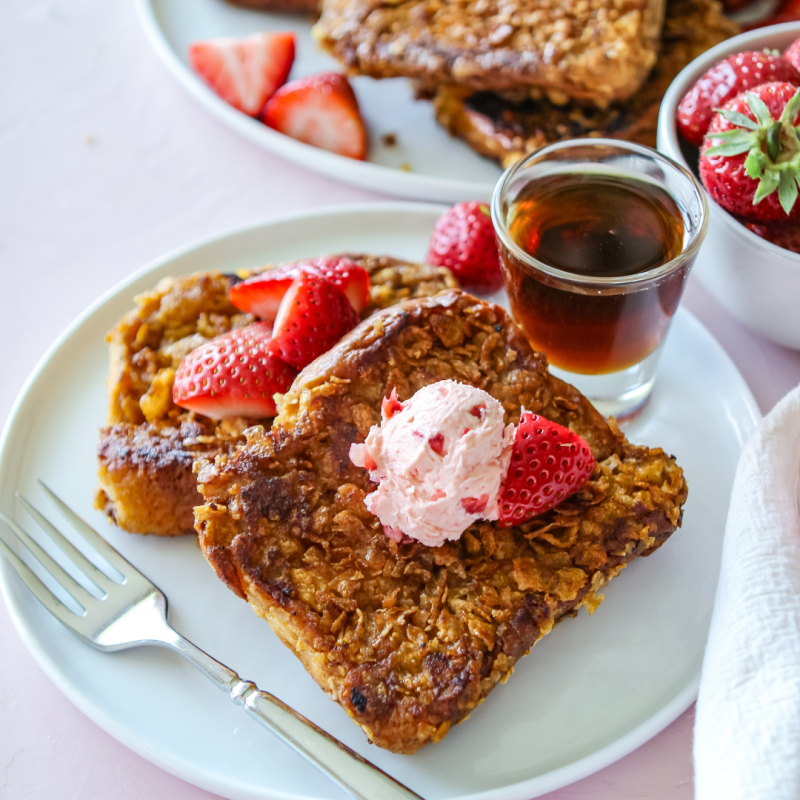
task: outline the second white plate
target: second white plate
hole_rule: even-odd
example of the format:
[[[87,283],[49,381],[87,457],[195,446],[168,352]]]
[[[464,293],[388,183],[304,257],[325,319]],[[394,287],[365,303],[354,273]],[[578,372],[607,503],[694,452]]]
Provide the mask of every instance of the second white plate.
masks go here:
[[[636,561],[607,588],[605,601],[592,618],[584,612],[562,624],[520,662],[513,677],[442,741],[406,758],[368,746],[361,730],[317,686],[261,619],[214,577],[192,538],[169,540],[125,534],[92,509],[97,431],[105,415],[106,332],[132,305],[134,295],[155,285],[162,276],[212,269],[227,270],[345,250],[380,253],[420,260],[441,207],[395,203],[343,208],[276,220],[172,253],[131,278],[90,308],[51,348],[22,391],[0,444],[0,506],[31,531],[34,527],[13,498],[17,489],[50,513],[34,478],[41,477],[168,595],[173,625],[212,655],[288,703],[429,800],[525,800],[575,781],[630,752],[674,720],[695,698],[714,595],[730,491],[740,449],[761,416],[749,390],[723,349],[687,311],[679,310],[662,358],[660,376],[649,408],[627,431],[632,441],[665,447],[685,468],[690,491],[683,527],[653,557]],[[123,743],[179,777],[226,797],[292,800],[345,798],[343,793],[214,690],[199,673],[171,653],[150,648],[109,655],[90,650],[50,617],[1,558],[0,581],[14,623],[36,660],[75,704]]]
[[[370,133],[370,160],[361,162],[309,146],[278,133],[235,109],[220,99],[190,68],[187,57],[188,46],[195,40],[226,36],[239,36],[263,30],[294,31],[297,39],[297,53],[290,79],[325,70],[342,71],[341,65],[321,51],[311,36],[311,21],[301,16],[267,13],[236,8],[220,0],[139,0],[139,7],[146,30],[157,51],[175,77],[206,109],[228,127],[267,150],[333,179],[385,194],[430,201],[488,200],[501,171],[495,164],[479,156],[462,142],[452,138],[436,123],[431,102],[414,100],[412,85],[404,79],[376,80],[366,77],[351,79]],[[383,134],[393,134],[398,142],[392,147],[383,143]]]

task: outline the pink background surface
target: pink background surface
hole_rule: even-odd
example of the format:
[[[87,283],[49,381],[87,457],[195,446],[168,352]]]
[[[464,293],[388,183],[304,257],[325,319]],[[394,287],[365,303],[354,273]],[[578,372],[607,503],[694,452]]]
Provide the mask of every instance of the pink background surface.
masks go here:
[[[325,180],[281,161],[236,137],[198,108],[166,71],[146,41],[131,2],[6,0],[0,6],[0,243],[0,342],[5,343],[0,381],[0,421],[4,422],[23,382],[50,343],[88,304],[138,267],[183,244],[278,214],[381,197]],[[41,672],[18,638],[4,607],[0,612],[0,796],[30,799],[132,800],[145,797],[199,800],[213,796],[170,775],[124,748],[71,705]],[[685,799],[693,796],[691,753],[693,714],[692,708],[665,731],[627,757],[591,777],[547,796],[551,800]],[[765,412],[800,380],[800,354],[772,344],[740,327],[696,282],[690,282],[684,302],[717,337],[733,358]]]

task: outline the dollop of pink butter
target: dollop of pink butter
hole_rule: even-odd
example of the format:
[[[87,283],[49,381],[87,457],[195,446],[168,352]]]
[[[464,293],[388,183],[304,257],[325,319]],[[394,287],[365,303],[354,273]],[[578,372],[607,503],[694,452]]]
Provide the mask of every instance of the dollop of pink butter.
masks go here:
[[[502,405],[488,393],[475,387],[450,380],[444,380],[422,388],[406,402],[399,403],[394,395],[384,400],[381,424],[372,427],[364,443],[351,445],[350,458],[354,465],[367,468],[378,489],[365,498],[366,507],[379,518],[388,536],[398,541],[408,536],[430,546],[437,546],[448,540],[456,540],[476,519],[497,520],[500,487],[508,469],[514,438],[514,425],[505,425]]]

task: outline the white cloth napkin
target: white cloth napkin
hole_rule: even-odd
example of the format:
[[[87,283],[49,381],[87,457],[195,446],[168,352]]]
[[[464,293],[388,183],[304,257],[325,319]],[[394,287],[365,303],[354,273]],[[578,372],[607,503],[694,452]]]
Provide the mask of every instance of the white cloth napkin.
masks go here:
[[[697,800],[798,800],[800,796],[800,521],[796,500],[796,486],[800,464],[800,385],[786,396],[762,422],[744,448],[736,474],[725,535],[720,576],[698,698],[694,750]]]

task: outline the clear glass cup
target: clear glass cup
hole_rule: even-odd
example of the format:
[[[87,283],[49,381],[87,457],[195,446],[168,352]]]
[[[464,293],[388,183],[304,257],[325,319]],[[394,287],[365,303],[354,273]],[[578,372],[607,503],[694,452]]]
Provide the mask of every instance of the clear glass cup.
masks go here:
[[[516,163],[503,174],[493,193],[491,213],[500,248],[501,262],[512,314],[535,349],[547,355],[552,373],[577,387],[605,415],[623,419],[633,417],[646,403],[654,385],[659,354],[707,228],[708,207],[703,188],[689,171],[649,147],[607,139],[576,139],[547,146]],[[683,226],[682,249],[672,260],[641,272],[612,277],[572,273],[541,262],[524,250],[512,237],[508,227],[510,213],[518,213],[524,199],[535,187],[534,183],[546,177],[552,186],[553,177],[592,173],[651,184],[665,191],[673,200]]]

